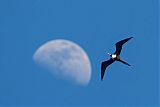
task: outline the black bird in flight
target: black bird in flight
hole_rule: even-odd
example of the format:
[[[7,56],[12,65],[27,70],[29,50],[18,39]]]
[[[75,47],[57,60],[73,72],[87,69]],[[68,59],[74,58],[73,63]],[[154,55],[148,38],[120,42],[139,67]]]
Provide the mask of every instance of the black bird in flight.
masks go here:
[[[131,66],[131,65],[124,61],[120,59],[120,55],[122,48],[123,44],[124,44],[129,40],[134,37],[129,37],[131,38],[127,38],[118,42],[114,45],[116,45],[116,51],[112,54],[107,53],[109,54],[111,58],[109,60],[102,62],[101,67],[101,79],[102,81],[105,73],[106,68],[115,61],[117,61],[122,62],[122,63],[127,65],[130,66]]]

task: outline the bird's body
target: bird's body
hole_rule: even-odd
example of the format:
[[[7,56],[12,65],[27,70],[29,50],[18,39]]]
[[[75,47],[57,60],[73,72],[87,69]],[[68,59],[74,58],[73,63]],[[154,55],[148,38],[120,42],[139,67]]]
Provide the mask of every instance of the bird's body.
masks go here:
[[[103,80],[104,74],[107,67],[114,62],[117,61],[121,62],[129,66],[132,66],[130,65],[124,61],[120,59],[120,54],[122,49],[122,45],[132,38],[134,37],[131,37],[120,41],[115,44],[116,46],[116,51],[112,54],[110,54],[110,58],[111,57],[109,60],[102,62],[101,67],[101,80]]]
[[[112,54],[111,58],[112,56],[112,59],[116,59],[118,56],[116,54]]]
[[[112,54],[111,53],[111,58],[114,60],[119,60],[120,59],[120,55]]]

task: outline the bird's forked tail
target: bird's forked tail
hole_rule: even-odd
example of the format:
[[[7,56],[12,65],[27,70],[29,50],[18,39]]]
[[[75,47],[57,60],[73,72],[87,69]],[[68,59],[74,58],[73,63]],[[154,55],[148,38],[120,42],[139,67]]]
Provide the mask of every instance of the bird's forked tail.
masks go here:
[[[127,66],[131,66],[131,65],[124,61],[120,59],[118,61],[123,63],[124,64],[129,65]]]

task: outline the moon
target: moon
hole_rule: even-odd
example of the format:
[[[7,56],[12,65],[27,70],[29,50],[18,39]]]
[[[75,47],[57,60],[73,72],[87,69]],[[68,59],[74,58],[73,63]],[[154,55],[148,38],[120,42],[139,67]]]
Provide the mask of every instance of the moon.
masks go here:
[[[41,46],[37,49],[33,56],[33,58],[35,62],[49,71],[51,71],[57,78],[57,76],[64,80],[68,80],[80,85],[84,85],[85,86],[89,84],[91,77],[91,64],[88,56],[86,52],[77,44],[71,41],[62,39],[55,39],[57,40],[52,40],[47,42]]]

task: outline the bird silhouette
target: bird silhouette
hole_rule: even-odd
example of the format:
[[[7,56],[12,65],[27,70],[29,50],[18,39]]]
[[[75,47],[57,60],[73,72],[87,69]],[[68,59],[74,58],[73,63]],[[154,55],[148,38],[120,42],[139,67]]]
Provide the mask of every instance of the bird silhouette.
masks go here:
[[[120,59],[120,55],[122,48],[123,44],[124,44],[129,40],[134,37],[130,37],[125,39],[124,39],[120,41],[115,44],[116,46],[116,51],[112,54],[107,53],[110,55],[110,59],[106,61],[102,62],[101,67],[101,80],[103,80],[106,68],[111,64],[116,61],[118,61],[129,66],[131,66],[131,65],[124,61]]]

